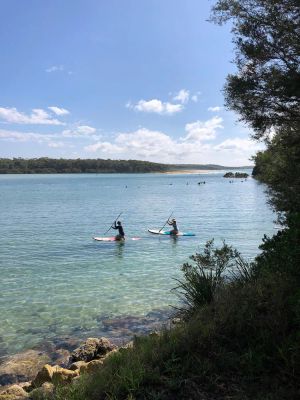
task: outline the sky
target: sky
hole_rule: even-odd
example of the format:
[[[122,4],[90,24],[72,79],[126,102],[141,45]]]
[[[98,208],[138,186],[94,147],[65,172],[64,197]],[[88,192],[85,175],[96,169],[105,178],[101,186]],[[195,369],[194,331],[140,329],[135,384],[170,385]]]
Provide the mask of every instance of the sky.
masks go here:
[[[0,158],[25,157],[136,159],[169,163],[221,164],[231,166],[251,165],[249,158],[262,146],[249,139],[250,129],[238,122],[238,115],[224,108],[223,88],[227,74],[235,72],[233,44],[229,26],[217,26],[208,21],[213,0],[53,0],[49,1],[31,0],[1,0],[0,48]]]

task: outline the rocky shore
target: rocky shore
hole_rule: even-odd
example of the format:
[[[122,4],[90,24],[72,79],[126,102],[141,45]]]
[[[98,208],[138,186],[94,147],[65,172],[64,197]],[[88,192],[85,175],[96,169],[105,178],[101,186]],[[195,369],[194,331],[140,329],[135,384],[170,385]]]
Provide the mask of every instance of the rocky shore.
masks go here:
[[[107,357],[123,348],[131,346],[130,341],[126,346],[118,347],[106,338],[89,338],[80,346],[73,351],[66,360],[63,355],[54,366],[44,362],[48,361],[46,354],[38,354],[33,350],[29,350],[32,364],[23,363],[24,372],[33,376],[32,380],[11,385],[6,386],[0,393],[0,400],[17,400],[34,399],[53,394],[57,385],[70,384],[76,378],[85,373],[89,373],[93,372],[99,368],[104,364]],[[23,360],[20,357],[19,361]]]
[[[105,358],[111,353],[128,346],[133,337],[153,332],[158,330],[169,321],[170,310],[154,310],[143,316],[99,317],[100,332],[101,338],[89,338],[82,345],[83,339],[75,336],[69,337],[58,337],[52,341],[46,340],[41,342],[39,346],[8,357],[0,358],[0,400],[18,400],[34,398],[38,392],[54,391],[55,385],[71,381],[84,372],[89,372],[103,363]]]

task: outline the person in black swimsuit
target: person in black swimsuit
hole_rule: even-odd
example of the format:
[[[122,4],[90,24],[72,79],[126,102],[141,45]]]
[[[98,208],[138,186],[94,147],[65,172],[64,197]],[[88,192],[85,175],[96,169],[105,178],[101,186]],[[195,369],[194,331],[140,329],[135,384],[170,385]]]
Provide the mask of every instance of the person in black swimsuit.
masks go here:
[[[115,239],[119,241],[121,240],[125,240],[125,234],[122,226],[121,221],[116,222],[116,220],[114,224],[112,227],[114,230],[118,230],[119,231],[117,235],[116,234]]]

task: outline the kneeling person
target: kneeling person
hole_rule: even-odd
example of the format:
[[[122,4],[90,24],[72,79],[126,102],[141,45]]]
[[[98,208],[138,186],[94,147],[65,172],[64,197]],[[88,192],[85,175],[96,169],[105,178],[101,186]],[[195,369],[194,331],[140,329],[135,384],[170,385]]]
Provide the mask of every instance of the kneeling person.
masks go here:
[[[170,232],[171,235],[177,235],[179,231],[178,229],[176,220],[174,218],[170,221],[168,221],[168,225],[172,226],[173,228]]]

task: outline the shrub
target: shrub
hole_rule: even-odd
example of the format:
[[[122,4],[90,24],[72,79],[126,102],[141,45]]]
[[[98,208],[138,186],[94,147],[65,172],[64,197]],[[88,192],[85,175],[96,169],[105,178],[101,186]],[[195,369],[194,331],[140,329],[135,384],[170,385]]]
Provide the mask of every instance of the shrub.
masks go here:
[[[215,248],[213,239],[206,243],[203,253],[197,253],[191,256],[192,264],[188,263],[183,264],[182,268],[184,280],[177,280],[178,286],[174,289],[184,305],[184,306],[178,309],[180,314],[186,318],[190,317],[200,307],[213,301],[224,285],[224,284],[230,277],[237,282],[247,281],[252,278],[251,266],[243,260],[238,251],[229,246],[224,242],[222,248]]]

